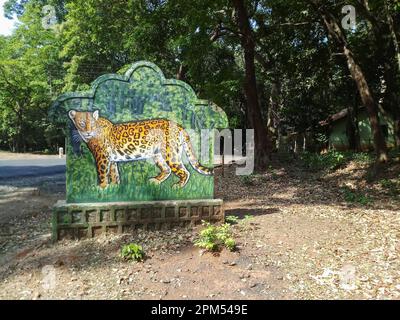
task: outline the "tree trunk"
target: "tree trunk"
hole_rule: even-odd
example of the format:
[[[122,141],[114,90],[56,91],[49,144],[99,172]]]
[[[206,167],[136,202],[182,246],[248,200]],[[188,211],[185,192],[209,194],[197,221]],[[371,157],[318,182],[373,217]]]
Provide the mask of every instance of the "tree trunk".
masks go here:
[[[392,17],[390,13],[389,7],[387,1],[384,1],[387,20],[390,31],[391,37],[393,42],[394,50],[395,48],[395,53],[397,64],[398,70],[400,74],[400,47],[396,33],[394,22]]]
[[[282,106],[281,93],[281,88],[280,77],[278,73],[277,75],[275,61],[270,58],[271,57],[266,58],[256,51],[255,54],[255,60],[258,62],[265,73],[272,71],[271,82],[271,90],[270,94],[269,103],[267,123],[267,129],[269,140],[271,143],[272,148],[278,148],[279,141],[280,135],[280,120],[279,116],[281,111]]]
[[[266,169],[270,151],[270,145],[266,128],[263,121],[261,110],[258,98],[255,64],[255,43],[253,37],[253,33],[250,24],[247,9],[243,0],[233,0],[233,4],[237,15],[237,26],[241,35],[240,38],[241,46],[244,52],[245,70],[244,92],[246,99],[246,109],[249,123],[254,130],[255,136],[255,171],[261,171]]]
[[[390,13],[387,1],[385,1],[387,22],[387,28],[377,23],[372,23],[377,44],[378,59],[381,59],[383,67],[383,79],[385,82],[385,89],[383,93],[383,99],[382,107],[389,113],[393,120],[394,128],[394,134],[395,146],[400,150],[400,119],[399,98],[397,93],[399,92],[399,83],[396,74],[400,75],[400,49],[396,33],[393,19]],[[392,45],[386,50],[390,50],[386,55],[383,50],[388,44],[388,37],[384,38],[383,34],[390,34],[390,38],[392,39]],[[391,58],[393,57],[396,62],[397,70],[392,64]]]
[[[23,108],[21,104],[17,102],[16,105],[16,114],[17,120],[16,129],[17,127],[16,138],[17,143],[16,146],[16,152],[22,152],[23,150],[24,141],[23,126]]]
[[[372,132],[375,150],[377,157],[376,159],[378,163],[383,163],[388,161],[388,156],[386,144],[379,122],[378,109],[363,71],[360,65],[355,61],[353,53],[348,46],[347,39],[336,17],[326,10],[319,2],[314,0],[313,3],[320,14],[328,32],[336,41],[345,55],[350,73],[357,87],[362,103],[366,109],[368,114]]]
[[[279,129],[279,120],[277,115],[278,115],[280,103],[279,99],[280,95],[280,91],[278,81],[273,80],[272,83],[271,87],[271,91],[269,103],[268,116],[267,129],[270,136],[270,140],[275,140],[271,143],[276,147],[278,137]]]
[[[344,53],[347,59],[349,69],[353,79],[357,86],[363,105],[366,107],[368,114],[372,132],[375,150],[377,154],[377,161],[382,163],[388,161],[388,155],[387,151],[386,142],[379,124],[379,119],[377,107],[367,82],[364,74],[361,68],[355,61],[352,53],[347,46],[344,46]]]
[[[400,149],[400,120],[396,119],[395,119],[393,123],[394,123],[394,132],[395,144],[397,149]]]
[[[361,150],[361,143],[359,126],[358,122],[359,108],[359,97],[355,94],[354,101],[354,105],[348,108],[348,118],[349,122],[348,125],[351,126],[350,131],[350,135],[352,134],[353,135],[352,139],[354,140],[349,143],[350,149],[356,152],[360,152]],[[354,89],[357,90],[357,88]]]
[[[393,19],[391,15],[387,1],[384,1],[386,19],[386,23],[378,19],[370,10],[368,3],[365,1],[361,3],[359,8],[364,14],[370,23],[375,39],[376,55],[376,59],[381,62],[378,73],[381,78],[381,94],[379,106],[382,112],[388,113],[392,118],[394,122],[394,138],[397,147],[400,147],[397,141],[400,143],[400,130],[396,130],[396,125],[400,120],[399,98],[396,93],[399,92],[399,85],[397,80],[396,71],[400,73],[400,50]],[[396,61],[397,68],[393,66],[393,61]]]
[[[184,64],[182,63],[181,63],[178,71],[176,77],[177,80],[185,81],[186,73],[186,68]]]

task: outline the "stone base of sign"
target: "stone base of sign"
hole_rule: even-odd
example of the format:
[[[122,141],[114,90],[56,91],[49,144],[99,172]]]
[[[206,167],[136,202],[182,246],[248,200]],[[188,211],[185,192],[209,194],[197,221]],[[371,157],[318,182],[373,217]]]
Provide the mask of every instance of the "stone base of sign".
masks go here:
[[[182,227],[198,225],[203,220],[213,222],[223,222],[225,218],[223,206],[223,201],[218,199],[202,200],[166,201],[132,202],[96,203],[73,203],[69,204],[64,201],[59,201],[53,208],[52,230],[53,240],[91,238],[104,233],[131,233],[138,229],[153,230],[169,229],[180,226]]]

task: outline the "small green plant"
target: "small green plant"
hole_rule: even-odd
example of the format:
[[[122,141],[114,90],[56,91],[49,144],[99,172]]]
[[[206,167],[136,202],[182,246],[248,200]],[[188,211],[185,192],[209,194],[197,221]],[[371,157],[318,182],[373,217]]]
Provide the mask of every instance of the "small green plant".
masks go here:
[[[144,257],[144,252],[142,246],[132,243],[131,244],[125,245],[122,247],[121,252],[121,257],[126,260],[143,261]]]
[[[231,251],[234,251],[236,247],[236,243],[234,239],[233,238],[230,238],[226,239],[224,243],[227,249]]]
[[[361,164],[369,164],[373,162],[373,155],[368,153],[342,152],[332,150],[327,153],[323,154],[305,152],[301,155],[301,159],[304,165],[309,169],[317,171],[326,169],[331,170],[335,170],[341,167],[350,161],[354,161]]]
[[[201,248],[214,252],[216,251],[220,251],[222,246],[225,246],[228,250],[233,251],[236,247],[236,243],[232,236],[231,227],[228,223],[218,226],[214,226],[207,222],[203,221],[204,229],[201,230],[198,239],[194,240],[194,245]]]
[[[245,215],[243,219],[243,222],[247,222],[252,219],[253,219],[253,216],[251,215]]]
[[[400,195],[400,182],[387,179],[382,179],[380,182],[381,187],[385,189],[391,196],[395,196]]]
[[[349,158],[345,154],[334,150],[325,154],[321,154],[306,152],[301,155],[301,159],[307,168],[313,170],[321,170],[323,169],[334,170],[338,168],[344,164]]]
[[[231,225],[234,225],[238,223],[238,218],[239,217],[235,216],[229,215],[231,216],[226,216],[225,218],[225,222]]]
[[[344,196],[346,202],[354,203],[358,203],[362,205],[367,205],[371,203],[372,201],[373,200],[366,195],[358,193],[354,191],[348,187],[343,187],[342,189]]]
[[[386,189],[390,189],[396,186],[396,182],[395,184],[392,180],[387,179],[383,179],[379,182],[382,187]]]

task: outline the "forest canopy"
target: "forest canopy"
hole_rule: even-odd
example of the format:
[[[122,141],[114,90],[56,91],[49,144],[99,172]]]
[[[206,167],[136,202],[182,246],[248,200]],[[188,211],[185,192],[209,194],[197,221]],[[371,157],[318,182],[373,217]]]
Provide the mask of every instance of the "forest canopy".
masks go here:
[[[213,101],[228,113],[231,128],[255,128],[256,168],[265,167],[269,154],[274,151],[280,136],[295,132],[308,132],[316,138],[324,133],[319,122],[346,108],[350,116],[348,134],[351,149],[358,150],[357,124],[354,118],[360,108],[365,108],[371,125],[373,142],[378,161],[387,161],[387,148],[379,121],[380,114],[388,114],[394,119],[396,144],[400,146],[399,80],[400,72],[400,2],[393,0],[349,0],[345,1],[297,0],[114,0],[9,0],[3,5],[6,17],[18,16],[18,26],[10,36],[0,36],[0,148],[15,151],[54,150],[64,142],[61,130],[49,122],[47,112],[53,100],[63,92],[87,89],[92,81],[102,74],[122,72],[134,61],[145,60],[158,64],[168,77],[183,80],[192,86],[200,98]],[[353,6],[357,24],[346,27],[351,19],[344,6]]]

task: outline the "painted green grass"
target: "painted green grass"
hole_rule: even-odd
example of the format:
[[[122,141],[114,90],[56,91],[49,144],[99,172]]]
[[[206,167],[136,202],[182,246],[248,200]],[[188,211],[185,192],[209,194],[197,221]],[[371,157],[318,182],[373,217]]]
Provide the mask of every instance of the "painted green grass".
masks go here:
[[[198,173],[185,161],[185,165],[192,175],[187,185],[181,189],[172,189],[173,184],[180,180],[172,174],[166,181],[159,185],[155,185],[149,182],[149,179],[159,174],[159,169],[149,161],[135,161],[123,163],[119,163],[119,168],[121,181],[121,185],[110,185],[105,189],[101,189],[98,185],[98,181],[95,162],[89,149],[85,146],[83,146],[83,155],[79,157],[72,154],[71,148],[67,148],[68,155],[67,160],[68,171],[67,172],[67,202],[72,203],[95,202],[136,201],[167,200],[208,199],[213,198],[214,189],[213,176],[205,176]]]

